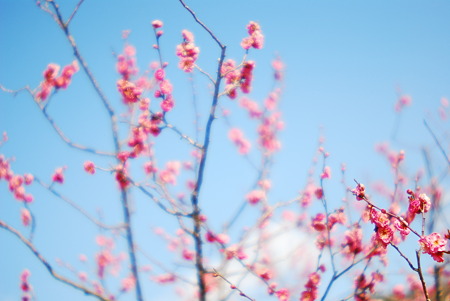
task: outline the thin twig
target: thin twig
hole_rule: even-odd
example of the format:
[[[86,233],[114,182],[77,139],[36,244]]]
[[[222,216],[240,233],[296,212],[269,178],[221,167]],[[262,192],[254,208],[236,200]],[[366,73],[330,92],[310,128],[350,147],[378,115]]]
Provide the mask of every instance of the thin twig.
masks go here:
[[[70,286],[83,292],[88,295],[94,296],[100,300],[107,301],[112,301],[111,299],[85,287],[82,285],[74,282],[57,273],[44,257],[40,254],[32,243],[24,237],[21,233],[4,222],[0,220],[0,227],[15,235],[17,237],[30,249],[35,256],[45,267],[51,275],[51,276],[60,281]]]
[[[235,285],[234,285],[226,278],[221,274],[216,271],[218,270],[213,269],[214,274],[212,276],[219,277],[229,284],[231,289],[238,291],[240,296],[241,296],[249,300],[254,301],[256,300],[252,298],[251,298]]]
[[[212,32],[203,22],[199,20],[194,11],[187,6],[183,0],[179,0],[185,9],[189,11],[195,20],[199,25],[203,27],[203,29],[207,31],[216,42],[219,46],[223,50],[226,46],[221,43],[218,39]],[[220,73],[220,68],[219,71]]]
[[[64,25],[65,25],[66,28],[70,23],[74,17],[82,3],[84,2],[84,0],[80,0],[79,2],[73,11],[71,15],[68,19]]]
[[[424,124],[425,126],[432,136],[434,140],[444,157],[448,165],[450,166],[450,160],[446,152],[442,146],[438,139],[434,133],[431,129],[426,121],[427,120],[424,120]]]
[[[94,223],[94,224],[103,229],[112,230],[123,229],[125,225],[121,224],[120,224],[116,226],[112,226],[106,225],[93,217],[85,210],[77,204],[68,198],[64,196],[57,191],[50,185],[46,184],[38,178],[36,177],[33,179],[40,184],[43,187],[49,191],[54,195],[68,204],[87,218]]]

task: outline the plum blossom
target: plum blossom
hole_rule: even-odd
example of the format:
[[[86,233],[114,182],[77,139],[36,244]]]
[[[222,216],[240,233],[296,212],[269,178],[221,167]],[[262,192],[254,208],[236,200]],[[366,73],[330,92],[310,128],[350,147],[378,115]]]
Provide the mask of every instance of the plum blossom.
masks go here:
[[[254,190],[250,192],[246,195],[246,197],[247,201],[251,204],[254,205],[258,203],[266,197],[266,195],[265,191],[261,190]]]
[[[143,91],[139,88],[133,83],[123,79],[119,79],[121,80],[118,80],[117,85],[118,90],[121,94],[124,102],[126,104],[136,103],[139,99],[140,96],[142,92]]]
[[[25,226],[29,226],[32,220],[32,218],[31,214],[29,210],[25,208],[22,208],[21,211],[21,216],[22,224]]]
[[[195,65],[195,61],[197,60],[199,52],[200,52],[199,48],[195,46],[194,41],[194,37],[191,32],[187,30],[183,30],[182,33],[183,38],[183,42],[177,46],[176,50],[176,54],[180,59],[179,68],[189,73],[193,71]]]
[[[251,48],[260,49],[262,49],[264,44],[264,36],[262,33],[261,28],[259,24],[253,21],[252,21],[247,25],[247,29],[249,36],[244,38],[241,43],[241,47],[242,47],[247,50]]]
[[[91,161],[86,161],[84,164],[84,169],[87,173],[92,174],[96,173],[95,172],[95,166],[93,162]]]
[[[55,169],[55,171],[52,177],[52,181],[55,182],[59,182],[57,183],[63,184],[64,182],[64,175],[63,173],[65,168],[64,167],[60,167],[60,168]]]
[[[438,233],[433,233],[427,236],[422,236],[419,240],[419,242],[424,252],[432,256],[433,259],[438,262],[442,262],[444,261],[443,256],[447,243],[447,241]]]
[[[237,128],[234,128],[229,131],[228,136],[229,138],[238,148],[239,153],[243,155],[249,153],[251,146],[250,142],[246,139],[245,139],[244,135],[241,130]]]

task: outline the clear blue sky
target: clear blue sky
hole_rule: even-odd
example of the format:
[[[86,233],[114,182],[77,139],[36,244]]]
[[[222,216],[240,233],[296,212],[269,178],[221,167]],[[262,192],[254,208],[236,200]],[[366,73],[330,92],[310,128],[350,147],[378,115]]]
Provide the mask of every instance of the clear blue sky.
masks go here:
[[[349,179],[371,180],[390,179],[389,167],[373,149],[376,143],[388,140],[395,150],[405,149],[411,174],[423,163],[419,148],[424,144],[435,150],[433,141],[422,122],[426,118],[442,139],[448,123],[437,121],[437,108],[442,97],[450,97],[450,1],[300,1],[233,0],[229,1],[187,1],[199,17],[228,48],[228,57],[240,60],[243,52],[238,44],[246,34],[245,27],[250,20],[259,22],[266,38],[264,49],[250,52],[250,58],[257,63],[252,99],[262,101],[269,91],[272,83],[270,62],[278,54],[286,64],[282,109],[286,127],[281,136],[283,148],[276,158],[273,173],[273,202],[293,198],[302,187],[321,132],[326,138],[325,148],[331,153],[329,162],[336,177],[330,187],[330,195],[336,192],[338,201],[343,195],[337,176],[341,162],[347,163]],[[72,34],[102,88],[117,108],[122,108],[115,86],[118,77],[112,52],[122,52],[121,30],[131,30],[129,42],[137,48],[138,65],[142,71],[158,57],[152,47],[155,42],[150,22],[155,19],[163,20],[165,33],[162,39],[163,58],[170,63],[166,73],[174,84],[177,106],[170,120],[192,133],[192,95],[186,76],[176,68],[175,45],[180,42],[180,31],[185,28],[193,32],[201,51],[198,64],[213,75],[220,50],[176,0],[124,1],[86,0],[71,24]],[[89,159],[108,167],[108,161],[67,148],[46,122],[31,98],[24,93],[15,96],[0,91],[0,132],[6,131],[10,139],[0,150],[7,157],[14,157],[13,170],[18,173],[32,172],[48,183],[54,168],[67,165],[67,182],[61,190],[96,216],[96,208],[104,208],[105,221],[112,223],[121,219],[114,183],[107,182],[105,175],[90,177],[81,171],[83,162]],[[13,90],[28,85],[35,88],[42,79],[42,71],[52,62],[64,66],[74,60],[70,47],[54,21],[31,1],[0,0],[0,84]],[[36,243],[50,261],[58,257],[75,265],[79,253],[95,254],[94,239],[97,229],[89,225],[68,206],[35,185],[29,190],[35,194],[33,210],[37,217]],[[107,117],[83,73],[75,74],[72,86],[54,97],[49,112],[73,141],[102,149],[112,149]],[[255,175],[251,168],[237,169],[244,161],[239,159],[226,137],[226,125],[218,121],[214,134],[218,137],[213,140],[203,202],[212,201],[204,208],[206,212],[217,219],[217,230],[223,222],[219,218],[225,211],[229,217],[250,187]],[[55,282],[17,239],[4,231],[0,232],[0,301],[17,300],[19,295],[19,273],[27,266],[32,272],[32,282],[39,300],[59,300],[61,295],[67,296],[65,300],[79,300],[80,294]],[[6,183],[0,184],[0,218],[21,229],[19,217],[20,204],[9,195]],[[161,141],[160,162],[188,157],[188,148],[174,137],[169,135]],[[394,110],[398,89],[412,96],[413,104],[402,113],[395,140],[391,139],[396,121]],[[196,87],[204,118],[210,100],[207,82],[197,73]],[[60,1],[63,15],[67,17],[78,1]],[[157,219],[143,224],[142,237],[154,226],[164,222]],[[437,168],[445,163],[437,151],[433,151]],[[236,124],[251,132],[252,126],[234,118]],[[234,110],[237,106],[224,98],[224,106]],[[136,195],[137,207],[146,204]],[[221,150],[233,153],[225,158]],[[230,179],[225,185],[221,179]]]

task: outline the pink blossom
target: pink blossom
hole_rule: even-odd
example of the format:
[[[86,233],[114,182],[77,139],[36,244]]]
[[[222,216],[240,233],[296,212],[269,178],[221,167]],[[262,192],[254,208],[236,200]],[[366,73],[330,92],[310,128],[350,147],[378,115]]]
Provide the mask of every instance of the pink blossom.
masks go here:
[[[248,111],[250,118],[254,119],[257,118],[261,117],[262,113],[262,112],[257,103],[245,97],[242,97],[239,101],[240,106],[244,108]]]
[[[163,81],[165,77],[165,74],[164,69],[163,69],[160,68],[155,71],[154,76],[157,81]]]
[[[34,180],[34,176],[31,174],[24,174],[24,183],[27,185],[31,185]]]
[[[234,128],[229,131],[228,136],[231,141],[238,147],[239,153],[244,154],[242,155],[247,154],[250,150],[251,146],[250,142],[246,139],[245,138],[241,130],[236,128]]]
[[[256,49],[262,49],[263,47],[264,41],[264,37],[261,31],[261,28],[259,24],[255,22],[251,21],[247,26],[247,28],[249,36],[244,38],[241,43],[241,47],[242,47],[247,50],[251,48],[252,47]]]
[[[355,189],[352,190],[353,195],[355,195],[358,201],[367,199],[366,195],[365,194],[365,186],[362,184],[358,183]]]
[[[57,182],[62,184],[64,181],[64,176],[63,171],[64,173],[64,168],[62,167],[56,169],[52,177],[52,181],[55,182]]]
[[[173,89],[173,87],[169,80],[162,80],[159,84],[160,90],[162,95],[168,95],[172,93]]]
[[[325,166],[321,175],[321,179],[330,179],[331,177],[331,168],[329,166]]]
[[[21,211],[21,216],[22,224],[25,226],[29,226],[31,222],[32,218],[31,214],[29,210],[25,208],[22,208]]]
[[[427,236],[422,236],[419,240],[419,242],[424,252],[432,256],[433,259],[438,262],[442,262],[444,261],[443,256],[447,242],[439,233],[433,233]]]
[[[152,24],[151,22],[153,28],[156,29],[161,28],[163,26],[163,22],[159,20],[154,20],[153,22],[152,20]]]
[[[144,163],[144,169],[146,173],[150,175],[151,174],[153,174],[157,172],[159,170],[153,165],[155,164],[151,161],[147,161],[149,162]]]
[[[66,89],[71,82],[72,77],[74,73],[78,72],[79,69],[77,61],[73,61],[72,64],[68,65],[64,67],[60,76],[54,80],[54,86],[57,88],[61,88]]]
[[[327,228],[326,224],[325,223],[325,214],[321,213],[318,213],[312,220],[311,225],[315,230],[320,232],[326,230]]]
[[[246,195],[246,197],[247,201],[251,204],[254,205],[258,203],[266,197],[266,193],[262,190],[254,190],[250,192]]]
[[[136,282],[136,280],[133,275],[131,275],[126,278],[122,279],[122,283],[121,288],[122,291],[126,292],[130,291],[135,288]]]
[[[185,249],[183,249],[182,254],[182,255],[185,260],[192,261],[194,259],[195,253],[192,251]]]
[[[84,169],[87,173],[92,174],[96,173],[95,172],[95,166],[93,162],[91,161],[86,161],[84,164]]]
[[[135,84],[123,79],[119,79],[117,83],[117,87],[123,98],[124,103],[128,104],[135,103],[138,101],[140,96],[142,92],[141,89],[136,87]]]
[[[84,282],[87,281],[88,277],[86,272],[79,272],[78,275],[78,279],[79,277],[80,281]]]
[[[179,68],[187,72],[192,72],[194,68],[196,59],[197,60],[199,52],[200,52],[199,48],[195,46],[194,41],[194,37],[192,33],[186,30],[183,30],[182,33],[183,38],[183,42],[177,46],[176,50],[176,54],[180,59]]]
[[[288,301],[290,296],[290,293],[288,289],[284,288],[281,289],[276,291],[275,294],[277,297],[279,301]]]
[[[161,284],[170,283],[174,282],[176,280],[176,276],[174,274],[168,273],[170,274],[165,274],[153,277],[152,276],[152,280],[156,282]]]
[[[380,241],[385,248],[389,243],[391,243],[394,237],[394,233],[390,226],[386,226],[384,227],[378,227],[376,234],[376,238],[379,243]]]
[[[350,255],[354,258],[354,256],[362,252],[363,251],[362,244],[362,232],[361,228],[357,225],[355,225],[352,230],[349,230],[345,232],[344,242],[342,243],[342,247],[344,251],[345,254]]]
[[[395,110],[396,112],[400,112],[404,107],[411,105],[412,101],[412,100],[411,96],[407,95],[401,95],[398,100],[396,104],[395,105]]]
[[[191,32],[187,30],[183,30],[182,32],[182,36],[185,41],[188,42],[193,42],[194,40],[194,36]]]
[[[175,104],[173,99],[172,97],[168,97],[162,101],[161,104],[161,108],[164,112],[168,112],[172,110]]]

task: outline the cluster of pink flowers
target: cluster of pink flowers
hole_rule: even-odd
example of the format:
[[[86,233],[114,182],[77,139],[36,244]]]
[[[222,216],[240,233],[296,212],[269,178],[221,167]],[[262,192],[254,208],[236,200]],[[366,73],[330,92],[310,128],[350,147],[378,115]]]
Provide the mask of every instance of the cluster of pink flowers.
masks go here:
[[[134,158],[136,157],[143,152],[147,150],[146,140],[148,135],[147,134],[144,127],[140,126],[136,127],[134,127],[131,131],[131,135],[129,139],[128,140],[128,146],[133,149],[129,152],[130,154],[130,158]]]
[[[243,64],[242,70],[241,68],[240,83],[241,91],[244,93],[250,93],[251,89],[251,85],[253,78],[253,71],[255,66],[255,62],[251,61],[248,61]]]
[[[429,211],[431,207],[431,203],[430,199],[427,195],[423,193],[418,195],[414,192],[411,190],[407,190],[409,203],[406,220],[409,224],[415,218],[416,214],[418,214],[425,213]]]
[[[21,301],[30,301],[32,300],[32,296],[31,294],[32,288],[30,284],[29,283],[29,279],[28,279],[31,274],[29,270],[28,269],[24,269],[20,276],[21,284],[20,283],[20,288],[22,292],[22,296]]]
[[[141,114],[139,118],[139,125],[143,128],[144,132],[148,134],[151,134],[156,137],[161,133],[160,125],[162,123],[163,117],[163,113],[159,112],[155,113],[151,115],[148,111],[146,111]]]
[[[360,201],[362,200],[366,200],[367,198],[366,194],[365,193],[365,186],[363,184],[357,183],[357,184],[356,188],[352,190],[353,195],[355,195],[356,199],[356,200]]]
[[[121,253],[116,256],[112,253],[115,246],[113,239],[101,235],[96,237],[96,241],[97,245],[102,249],[96,254],[97,274],[100,279],[103,279],[107,270],[114,275],[116,275],[119,273],[120,267],[121,262],[126,259],[125,253]]]
[[[242,97],[239,101],[239,105],[247,110],[249,114],[249,117],[253,119],[261,117],[263,113],[259,106],[257,102],[253,101],[246,97]]]
[[[135,75],[138,73],[138,69],[136,65],[136,59],[135,57],[136,53],[136,49],[131,45],[126,45],[124,49],[124,53],[117,56],[117,61],[116,65],[117,71],[121,75],[123,80],[127,81],[129,80],[131,76]]]
[[[264,36],[262,33],[261,28],[259,24],[253,21],[251,21],[247,26],[247,28],[249,36],[244,38],[241,43],[242,47],[247,50],[253,47],[253,48],[258,49],[262,49],[264,44]]]
[[[207,232],[205,235],[206,240],[211,243],[215,243],[216,242],[222,245],[228,244],[230,239],[229,236],[227,234],[223,233],[216,234],[211,231],[207,231]]]
[[[15,199],[24,202],[29,203],[33,201],[33,197],[31,194],[27,194],[24,185],[31,185],[34,179],[33,175],[29,174],[19,175],[14,174],[14,173],[10,167],[9,161],[2,155],[0,155],[0,180],[4,180],[8,182],[8,186],[10,191],[13,195]]]
[[[119,79],[117,83],[117,87],[119,92],[121,93],[123,100],[125,104],[129,104],[136,103],[139,99],[142,92],[142,90],[135,85],[135,84],[124,79]]]
[[[446,247],[448,240],[444,239],[439,233],[433,233],[429,235],[421,237],[419,240],[419,242],[424,252],[432,256],[433,259],[438,262],[442,262],[444,261],[443,254],[445,253],[449,253],[450,251],[446,251]]]
[[[181,166],[181,163],[178,161],[170,161],[166,163],[166,168],[159,173],[159,180],[164,184],[170,184],[175,185],[177,177],[179,174]]]
[[[172,97],[173,87],[169,80],[165,78],[165,73],[164,69],[160,68],[155,71],[154,76],[157,82],[160,90],[156,90],[154,96],[157,98],[162,98],[161,107],[161,108],[164,112],[168,112],[172,110],[175,104],[175,103],[173,96]]]
[[[390,213],[389,215],[385,209],[378,210],[369,203],[366,211],[369,219],[376,227],[376,232],[372,242],[385,249],[388,244],[397,242],[395,234],[398,230],[403,240],[412,231],[408,228],[417,214],[422,214],[428,212],[432,205],[429,197],[424,193],[419,193],[408,189],[407,191],[409,203],[408,209],[405,216],[400,216]],[[438,233],[433,233],[427,236],[422,236],[419,240],[423,252],[429,254],[436,262],[444,262],[443,253],[449,253],[446,249],[447,241]],[[353,190],[353,194],[356,196],[357,200],[367,200],[365,193],[364,185],[358,183],[357,187]],[[450,239],[450,234],[449,237],[446,239]]]
[[[36,95],[36,99],[43,101],[46,100],[54,88],[59,89],[61,88],[66,89],[71,82],[72,77],[74,73],[75,73],[79,70],[77,61],[73,61],[70,65],[65,66],[62,71],[60,76],[57,76],[61,66],[52,63],[48,65],[46,70],[43,72],[44,80],[45,81],[41,82],[40,89]]]
[[[318,272],[314,272],[309,275],[307,283],[305,285],[305,289],[301,294],[300,301],[313,301],[317,299],[318,293],[318,287],[320,283],[321,277],[319,273]]]
[[[233,128],[232,130],[231,128],[228,134],[229,139],[238,147],[238,150],[240,154],[244,155],[249,153],[251,146],[250,142],[244,137],[244,135],[241,130],[237,128]]]
[[[354,295],[356,301],[367,301],[372,300],[369,296],[375,292],[375,285],[380,282],[382,282],[384,278],[383,275],[377,272],[373,272],[371,275],[371,279],[369,280],[367,279],[365,274],[360,274],[360,275],[356,277],[355,282],[355,297]]]
[[[347,230],[344,235],[344,240],[341,246],[343,249],[343,253],[345,254],[352,259],[356,257],[355,256],[363,251],[362,240],[362,231],[361,227],[357,224],[355,224],[353,228],[351,230]]]
[[[179,68],[187,72],[192,72],[194,68],[196,59],[197,60],[199,52],[200,52],[199,48],[195,46],[194,41],[194,37],[192,33],[187,30],[182,31],[183,42],[177,46],[176,50],[176,54],[180,59]]]
[[[155,34],[158,40],[163,34],[163,30],[161,29],[163,26],[163,22],[159,20],[153,20],[151,24],[155,32]],[[155,44],[155,48],[157,47]]]
[[[230,59],[225,62],[222,66],[221,71],[222,76],[224,76],[226,83],[225,89],[226,93],[231,99],[235,99],[237,96],[237,88],[240,87],[241,91],[246,94],[251,91],[251,85],[253,78],[253,71],[255,66],[255,62],[249,61],[244,62],[241,68],[236,68],[235,62]]]
[[[128,178],[128,174],[125,161],[123,163],[116,166],[115,171],[115,177],[120,189],[123,190],[127,189],[129,187],[130,183],[129,179]]]
[[[269,153],[275,152],[281,148],[281,142],[277,139],[276,135],[279,130],[283,129],[284,125],[281,119],[281,115],[278,111],[269,116],[262,118],[262,122],[258,128],[259,139],[259,143],[262,148]]]

